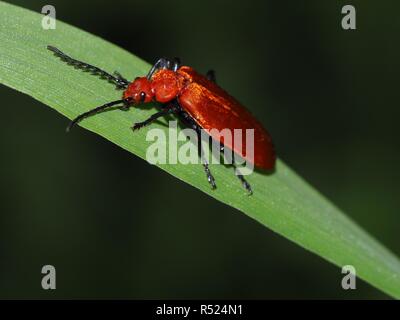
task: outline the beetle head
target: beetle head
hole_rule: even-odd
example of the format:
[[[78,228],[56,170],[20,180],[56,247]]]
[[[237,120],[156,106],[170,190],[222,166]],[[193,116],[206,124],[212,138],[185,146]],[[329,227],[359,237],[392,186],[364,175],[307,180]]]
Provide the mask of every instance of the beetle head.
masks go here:
[[[153,100],[154,94],[152,89],[151,82],[145,77],[138,77],[131,83],[130,83],[128,87],[124,93],[124,98],[131,98],[136,103],[145,103],[150,102]]]

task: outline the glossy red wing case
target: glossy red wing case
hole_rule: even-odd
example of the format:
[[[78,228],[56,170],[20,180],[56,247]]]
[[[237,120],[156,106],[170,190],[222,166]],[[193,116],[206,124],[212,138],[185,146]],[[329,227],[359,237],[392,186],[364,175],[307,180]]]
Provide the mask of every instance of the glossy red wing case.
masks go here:
[[[274,168],[276,158],[273,144],[270,135],[258,120],[244,107],[234,98],[213,82],[189,67],[183,66],[176,72],[185,79],[185,83],[178,97],[179,102],[183,109],[207,132],[215,139],[223,142],[225,146],[229,148],[257,167],[267,170],[270,170]],[[216,129],[220,131],[224,129],[228,129],[232,130],[232,135],[234,129],[240,129],[244,130],[242,137],[242,148],[235,147],[235,141],[223,141],[223,138],[212,134],[212,129]],[[246,133],[245,129],[254,129],[254,158],[250,155],[246,155]]]

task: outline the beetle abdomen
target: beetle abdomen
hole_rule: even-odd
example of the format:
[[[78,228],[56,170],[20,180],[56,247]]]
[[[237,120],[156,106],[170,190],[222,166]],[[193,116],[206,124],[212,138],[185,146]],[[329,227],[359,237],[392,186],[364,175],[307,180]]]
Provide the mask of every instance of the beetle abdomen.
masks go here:
[[[177,72],[186,79],[186,85],[181,91],[178,97],[179,102],[182,107],[197,123],[201,127],[211,135],[216,140],[225,143],[223,144],[256,166],[263,169],[270,170],[274,168],[276,158],[273,144],[269,134],[259,121],[244,107],[234,98],[217,85],[195,71],[189,67],[181,67]],[[242,141],[241,146],[232,139],[231,141],[223,141],[223,137],[213,134],[212,129],[216,129],[220,132],[225,129],[230,129],[234,138],[233,129],[242,129]],[[254,129],[254,151],[253,156],[246,154],[246,129]]]

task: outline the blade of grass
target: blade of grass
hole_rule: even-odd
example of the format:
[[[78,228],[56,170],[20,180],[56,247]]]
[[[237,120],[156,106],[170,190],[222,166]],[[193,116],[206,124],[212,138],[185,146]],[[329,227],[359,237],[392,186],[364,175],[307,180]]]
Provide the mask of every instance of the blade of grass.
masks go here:
[[[331,262],[339,266],[351,264],[356,268],[358,276],[393,297],[400,298],[400,260],[368,234],[282,162],[278,160],[276,173],[269,176],[254,173],[248,179],[255,191],[253,197],[248,197],[238,184],[231,171],[221,166],[213,166],[212,170],[218,181],[219,189],[211,191],[201,167],[192,165],[165,165],[159,166],[164,170],[215,198],[239,210],[278,233]],[[0,83],[31,96],[56,110],[70,119],[95,106],[121,98],[121,92],[113,90],[112,85],[82,72],[76,71],[53,56],[45,47],[49,44],[56,46],[72,56],[94,64],[111,72],[117,70],[129,79],[146,74],[150,65],[122,49],[95,36],[58,21],[56,30],[42,30],[41,25],[42,15],[0,1]],[[140,121],[148,117],[153,111],[132,109],[128,112],[108,112],[86,120],[81,125],[136,155],[145,159],[146,149],[150,143],[146,141],[146,128],[133,135],[130,128],[133,121]],[[155,124],[152,128],[156,127],[166,130],[163,126]]]

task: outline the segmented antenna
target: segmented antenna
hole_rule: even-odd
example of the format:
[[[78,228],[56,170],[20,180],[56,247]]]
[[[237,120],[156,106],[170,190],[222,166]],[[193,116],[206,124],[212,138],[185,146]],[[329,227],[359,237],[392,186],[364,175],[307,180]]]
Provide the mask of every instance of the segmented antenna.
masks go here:
[[[47,49],[51,51],[58,57],[63,61],[70,65],[87,72],[89,72],[94,75],[98,76],[102,79],[104,79],[113,84],[117,86],[117,89],[126,89],[130,82],[124,78],[118,73],[114,76],[103,70],[99,68],[84,62],[74,59],[67,55],[57,48],[49,45]]]
[[[68,132],[79,122],[84,119],[88,117],[104,111],[107,109],[112,107],[118,104],[123,104],[127,107],[131,101],[131,98],[126,98],[128,99],[125,99],[113,101],[103,105],[90,110],[78,116],[70,122],[66,129],[67,133]]]

